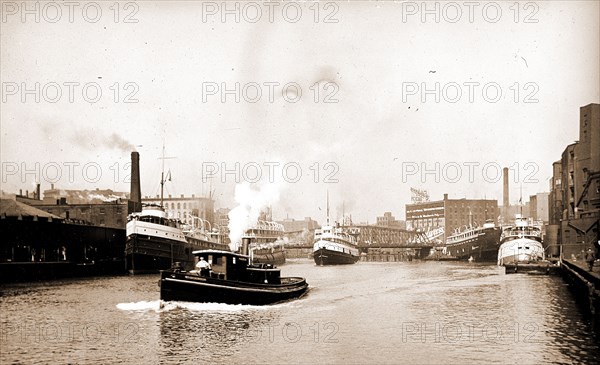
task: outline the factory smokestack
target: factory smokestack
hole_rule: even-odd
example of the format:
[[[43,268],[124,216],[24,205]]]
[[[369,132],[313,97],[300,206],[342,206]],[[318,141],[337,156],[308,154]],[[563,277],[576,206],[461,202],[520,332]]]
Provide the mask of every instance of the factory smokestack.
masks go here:
[[[503,206],[505,209],[509,207],[509,169],[505,167],[504,169],[503,167]]]
[[[135,151],[131,153],[131,175],[130,194],[130,198],[128,206],[128,213],[139,212],[142,210],[141,197],[140,175],[139,164],[139,153]]]
[[[502,205],[502,216],[504,219],[508,219],[508,212],[510,205],[510,200],[508,194],[508,167],[502,168],[503,182]]]

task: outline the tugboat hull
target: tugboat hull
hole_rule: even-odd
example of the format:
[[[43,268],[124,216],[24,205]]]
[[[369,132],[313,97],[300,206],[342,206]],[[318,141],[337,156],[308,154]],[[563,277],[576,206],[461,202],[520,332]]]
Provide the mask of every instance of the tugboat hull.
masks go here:
[[[160,288],[160,300],[170,301],[211,302],[230,304],[263,305],[271,304],[300,297],[307,291],[308,285],[303,278],[281,278],[281,284],[264,284],[248,283],[211,277],[202,277],[194,273],[176,272],[171,270],[161,271]]]

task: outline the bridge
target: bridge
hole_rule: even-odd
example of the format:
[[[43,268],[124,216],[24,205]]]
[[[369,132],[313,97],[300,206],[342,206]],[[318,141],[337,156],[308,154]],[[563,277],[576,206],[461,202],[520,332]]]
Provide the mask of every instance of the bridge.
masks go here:
[[[384,226],[364,225],[343,226],[343,228],[348,230],[348,233],[354,235],[357,239],[359,247],[402,248],[415,248],[432,247],[433,245],[430,239],[425,232],[422,232]]]
[[[403,229],[384,226],[366,225],[352,225],[350,226],[342,226],[345,232],[357,238],[358,246],[362,248],[425,248],[434,246],[434,238],[438,236],[430,233]],[[286,235],[290,241],[290,245],[307,246],[312,246],[312,242],[314,235],[314,230],[286,232]]]

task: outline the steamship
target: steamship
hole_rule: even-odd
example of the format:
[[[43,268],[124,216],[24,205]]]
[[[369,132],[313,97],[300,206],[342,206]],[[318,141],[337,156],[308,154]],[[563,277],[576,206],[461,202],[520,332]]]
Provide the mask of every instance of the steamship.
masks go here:
[[[329,225],[329,199],[327,193],[327,224],[319,229],[315,230],[313,245],[313,257],[316,264],[320,266],[327,265],[352,264],[356,263],[360,259],[360,254],[357,245],[357,240],[355,236],[347,233],[341,228],[337,222],[335,226]]]
[[[313,257],[316,264],[321,266],[326,265],[352,264],[357,262],[360,256],[355,237],[344,232],[342,228],[338,226],[331,226],[327,225],[315,231],[313,250]]]
[[[186,225],[176,219],[168,218],[164,208],[158,205],[148,205],[143,207],[142,212],[133,213],[129,215],[126,227],[126,237],[125,252],[128,272],[132,274],[145,273],[154,273],[160,270],[168,269],[176,262],[180,262],[184,269],[193,269],[195,262],[193,251],[206,249],[229,250],[229,246],[221,241],[218,232],[204,232]]]
[[[474,227],[471,226],[462,231],[457,232],[446,238],[445,252],[450,256],[460,260],[465,259],[472,261],[492,261],[496,260],[498,251],[500,234],[501,232],[499,228],[495,226],[493,220],[488,220],[482,226]]]
[[[192,226],[185,225],[178,219],[168,217],[163,206],[163,190],[165,181],[164,166],[161,175],[161,205],[147,205],[142,207],[141,212],[135,212],[128,215],[128,220],[126,227],[125,253],[127,270],[130,274],[155,273],[172,267],[174,263],[179,262],[182,268],[189,270],[193,269],[195,262],[193,251],[206,249],[229,250],[229,246],[221,242],[218,233],[214,232],[207,233]],[[139,172],[137,163],[132,165],[132,186],[136,192],[134,200],[141,201],[141,197],[139,185]]]
[[[529,223],[527,219],[517,214],[514,225],[504,228],[500,240],[500,246],[497,257],[499,267],[500,266],[512,265],[522,263],[533,263],[545,260],[545,252],[542,243],[541,227]]]
[[[259,263],[275,265],[283,265],[286,261],[285,246],[282,238],[284,233],[284,226],[275,222],[259,220],[257,224],[245,231],[243,238],[250,238],[250,255],[254,263]]]

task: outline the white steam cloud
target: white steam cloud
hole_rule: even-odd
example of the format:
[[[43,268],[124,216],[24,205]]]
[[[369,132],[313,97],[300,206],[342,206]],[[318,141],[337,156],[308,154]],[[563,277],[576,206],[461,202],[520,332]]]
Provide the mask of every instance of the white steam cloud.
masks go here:
[[[230,242],[229,246],[232,251],[237,251],[240,245],[242,236],[246,230],[257,223],[261,210],[266,207],[277,202],[280,195],[278,183],[265,183],[258,187],[245,182],[235,186],[235,200],[238,205],[229,212],[229,234]]]

